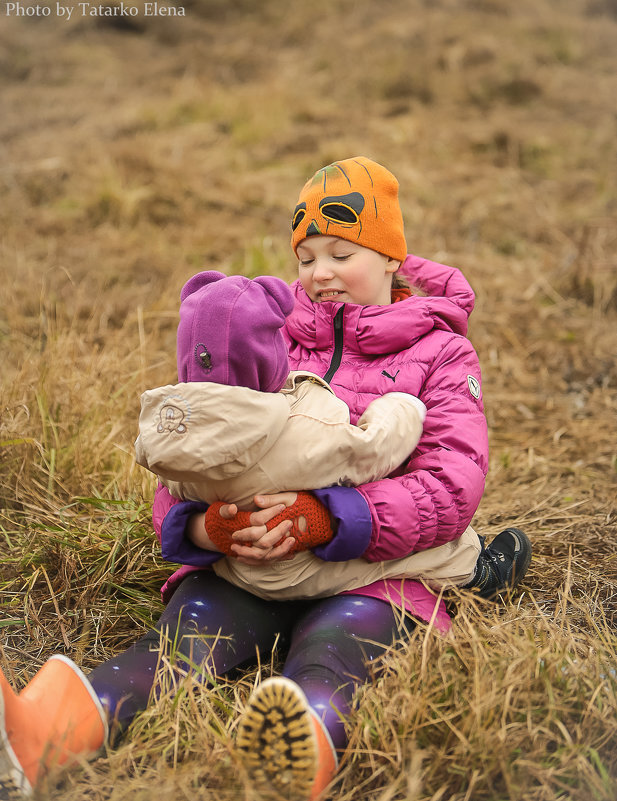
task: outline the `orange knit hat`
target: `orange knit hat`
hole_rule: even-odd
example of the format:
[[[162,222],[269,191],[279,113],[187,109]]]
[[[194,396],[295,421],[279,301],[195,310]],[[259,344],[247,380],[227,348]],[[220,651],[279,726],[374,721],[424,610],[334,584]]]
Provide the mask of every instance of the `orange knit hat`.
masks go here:
[[[307,237],[315,235],[331,235],[353,242],[400,261],[406,258],[407,252],[402,215],[398,200],[398,181],[386,168],[365,157],[360,156],[333,163],[319,170],[305,185],[301,191],[293,216],[291,245],[297,255],[297,245]]]

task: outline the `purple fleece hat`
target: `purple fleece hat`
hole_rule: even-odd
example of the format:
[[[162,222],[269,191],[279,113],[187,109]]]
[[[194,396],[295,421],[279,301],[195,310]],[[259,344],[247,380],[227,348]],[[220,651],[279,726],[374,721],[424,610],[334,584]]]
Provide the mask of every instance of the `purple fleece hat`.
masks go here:
[[[177,335],[177,356],[178,378],[180,382],[204,381],[236,386],[242,386],[261,391],[276,392],[283,386],[289,372],[287,348],[281,329],[294,304],[292,292],[283,280],[270,276],[261,276],[252,280],[242,276],[228,276],[216,271],[206,271],[193,276],[184,286],[181,292],[180,319]]]

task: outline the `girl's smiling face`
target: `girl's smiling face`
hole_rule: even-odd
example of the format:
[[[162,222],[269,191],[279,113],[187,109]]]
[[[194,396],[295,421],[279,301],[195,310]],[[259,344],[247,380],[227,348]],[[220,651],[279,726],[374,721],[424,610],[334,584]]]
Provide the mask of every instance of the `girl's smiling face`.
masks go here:
[[[299,279],[308,296],[315,302],[329,301],[355,303],[361,305],[389,305],[391,301],[391,288],[393,275],[400,265],[398,261],[365,247],[337,237],[324,235],[306,237],[297,245],[297,253],[299,260]]]

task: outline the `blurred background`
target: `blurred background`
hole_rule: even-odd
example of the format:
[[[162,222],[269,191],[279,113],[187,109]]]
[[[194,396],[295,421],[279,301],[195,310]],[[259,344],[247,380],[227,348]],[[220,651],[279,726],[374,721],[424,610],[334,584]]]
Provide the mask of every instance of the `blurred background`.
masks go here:
[[[501,614],[527,616],[525,625],[497,648],[495,671],[539,635],[558,679],[563,665],[548,646],[572,626],[568,647],[614,648],[617,576],[617,5],[614,0],[399,0],[293,3],[277,0],[186,0],[183,16],[161,13],[136,0],[134,17],[101,5],[65,2],[73,8],[70,20],[51,5],[1,3],[0,12],[0,532],[6,544],[0,562],[2,665],[19,684],[58,647],[88,667],[132,640],[161,611],[156,589],[170,569],[159,560],[148,520],[153,481],[132,459],[141,391],[175,379],[175,334],[180,287],[192,274],[206,268],[252,276],[271,272],[293,281],[296,269],[289,243],[291,213],[304,180],[325,163],[357,154],[374,158],[397,174],[410,252],[461,268],[478,295],[469,333],[481,359],[492,452],[487,491],[474,523],[489,539],[509,524],[526,529],[536,551],[518,608]],[[594,735],[570,728],[559,745],[548,746],[538,733],[539,753],[558,753],[560,769],[539,759],[527,785],[512,766],[512,755],[489,769],[482,763],[471,795],[468,768],[425,775],[425,784],[403,785],[389,798],[582,798],[615,798],[615,741],[603,716]],[[403,771],[399,746],[381,744],[389,770],[360,772],[358,756],[338,797],[374,798]],[[590,742],[596,755],[574,769],[571,749]],[[574,702],[568,685],[563,707],[591,704],[596,684]],[[85,784],[53,791],[83,798]],[[364,775],[374,777],[359,795],[354,789]],[[445,754],[448,726],[435,737]],[[109,783],[99,797],[113,797]]]

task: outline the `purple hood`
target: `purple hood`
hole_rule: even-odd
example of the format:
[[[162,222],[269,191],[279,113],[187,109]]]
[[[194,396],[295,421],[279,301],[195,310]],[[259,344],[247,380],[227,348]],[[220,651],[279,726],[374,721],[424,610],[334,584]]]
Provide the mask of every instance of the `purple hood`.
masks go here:
[[[234,386],[242,386],[265,392],[278,392],[289,374],[288,354],[282,331],[286,318],[293,308],[293,295],[284,280],[270,276],[262,276],[252,280],[242,276],[227,276],[217,271],[206,271],[193,276],[184,286],[181,292],[180,319],[177,335],[177,356],[178,378],[180,382],[210,382]]]

